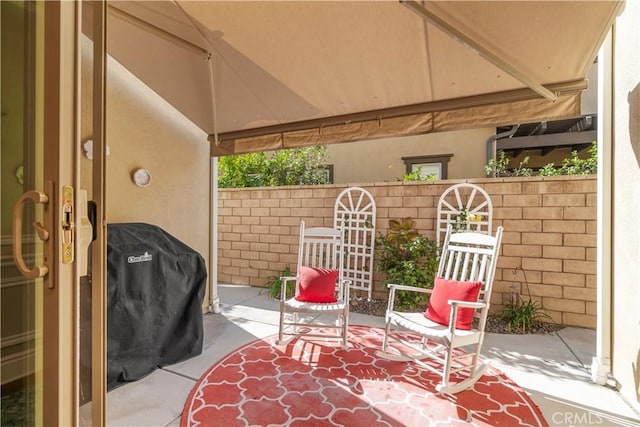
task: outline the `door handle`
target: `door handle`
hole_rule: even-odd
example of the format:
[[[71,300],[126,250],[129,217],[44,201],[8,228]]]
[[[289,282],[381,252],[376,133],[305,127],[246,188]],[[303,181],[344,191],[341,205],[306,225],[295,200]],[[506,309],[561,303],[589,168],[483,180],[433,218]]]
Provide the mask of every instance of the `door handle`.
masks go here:
[[[29,268],[24,261],[22,250],[22,228],[23,210],[26,203],[30,200],[37,204],[47,205],[49,201],[49,197],[45,194],[38,191],[32,190],[23,194],[14,207],[13,216],[13,256],[15,264],[22,275],[30,279],[34,279],[43,277],[50,271],[46,265],[36,266]],[[43,241],[47,241],[49,237],[49,233],[40,222],[34,221],[33,225],[39,237]]]

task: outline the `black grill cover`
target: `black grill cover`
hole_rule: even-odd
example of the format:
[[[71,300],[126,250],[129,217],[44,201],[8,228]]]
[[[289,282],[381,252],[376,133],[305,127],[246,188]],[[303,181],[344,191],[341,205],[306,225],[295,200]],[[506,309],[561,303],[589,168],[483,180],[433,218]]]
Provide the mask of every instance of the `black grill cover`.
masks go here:
[[[107,384],[109,390],[123,382],[137,380],[159,367],[181,361],[200,354],[203,342],[203,326],[202,307],[205,291],[207,274],[204,260],[201,255],[157,226],[143,223],[108,224],[107,243]]]

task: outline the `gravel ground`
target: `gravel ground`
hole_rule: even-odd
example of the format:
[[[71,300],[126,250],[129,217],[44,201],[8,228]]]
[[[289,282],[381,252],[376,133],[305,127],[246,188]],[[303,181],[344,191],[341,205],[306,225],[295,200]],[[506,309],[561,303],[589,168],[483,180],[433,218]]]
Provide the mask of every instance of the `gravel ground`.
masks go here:
[[[368,301],[366,298],[353,298],[350,304],[350,311],[352,312],[384,317],[387,306],[387,300],[377,300],[373,299]],[[495,316],[489,316],[485,330],[487,332],[494,333],[517,334],[524,334],[521,330],[514,331],[509,329],[507,322]],[[526,332],[526,334],[545,334],[554,332],[563,329],[564,325],[550,324],[551,323],[535,322]]]

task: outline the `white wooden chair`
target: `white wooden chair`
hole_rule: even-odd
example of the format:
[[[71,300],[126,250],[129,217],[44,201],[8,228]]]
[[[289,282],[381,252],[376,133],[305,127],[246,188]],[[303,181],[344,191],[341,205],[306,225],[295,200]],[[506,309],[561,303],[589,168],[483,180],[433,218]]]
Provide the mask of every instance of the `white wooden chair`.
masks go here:
[[[344,259],[343,250],[344,234],[342,229],[322,227],[305,228],[305,223],[301,220],[298,259],[295,277],[282,277],[278,344],[285,343],[295,336],[326,337],[325,330],[334,331],[333,335],[340,340],[343,348],[347,349],[347,337],[349,314],[349,281],[344,279],[343,265]],[[294,297],[288,298],[287,288],[291,289],[292,282],[295,286]],[[336,318],[333,323],[327,323],[327,315]],[[300,314],[306,314],[305,319],[301,318]]]
[[[442,380],[435,390],[441,393],[455,393],[471,387],[482,375],[488,364],[479,365],[479,359],[489,307],[493,282],[503,229],[498,227],[495,236],[474,232],[453,233],[450,226],[443,245],[434,290],[394,284],[389,284],[390,294],[385,320],[386,328],[381,351],[376,352],[380,356],[391,360],[404,361],[413,360],[425,368],[440,375]],[[427,312],[411,313],[394,310],[395,293],[399,290],[421,292],[430,294]],[[423,359],[431,358],[437,362],[426,363]]]

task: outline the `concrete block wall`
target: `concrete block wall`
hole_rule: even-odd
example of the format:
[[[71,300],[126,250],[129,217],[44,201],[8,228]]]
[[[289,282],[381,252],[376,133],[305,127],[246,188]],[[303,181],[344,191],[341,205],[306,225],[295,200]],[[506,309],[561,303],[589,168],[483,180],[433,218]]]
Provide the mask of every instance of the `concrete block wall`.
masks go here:
[[[438,198],[449,186],[461,182],[471,182],[484,188],[491,197],[494,210],[493,229],[502,224],[505,229],[492,298],[492,311],[496,312],[516,294],[537,302],[551,317],[550,321],[567,325],[596,328],[596,176],[569,176],[565,177],[543,177],[453,180],[430,182],[395,182],[337,185],[228,189],[219,189],[219,228],[218,283],[246,284],[263,287],[268,277],[276,275],[288,265],[295,271],[300,220],[304,219],[308,226],[332,226],[334,205],[337,196],[345,187],[356,186],[366,188],[375,198],[377,209],[376,233],[387,234],[389,219],[414,218],[417,229],[429,238],[435,239],[435,221]],[[374,275],[374,298],[386,299],[387,294],[382,285],[380,272]]]

